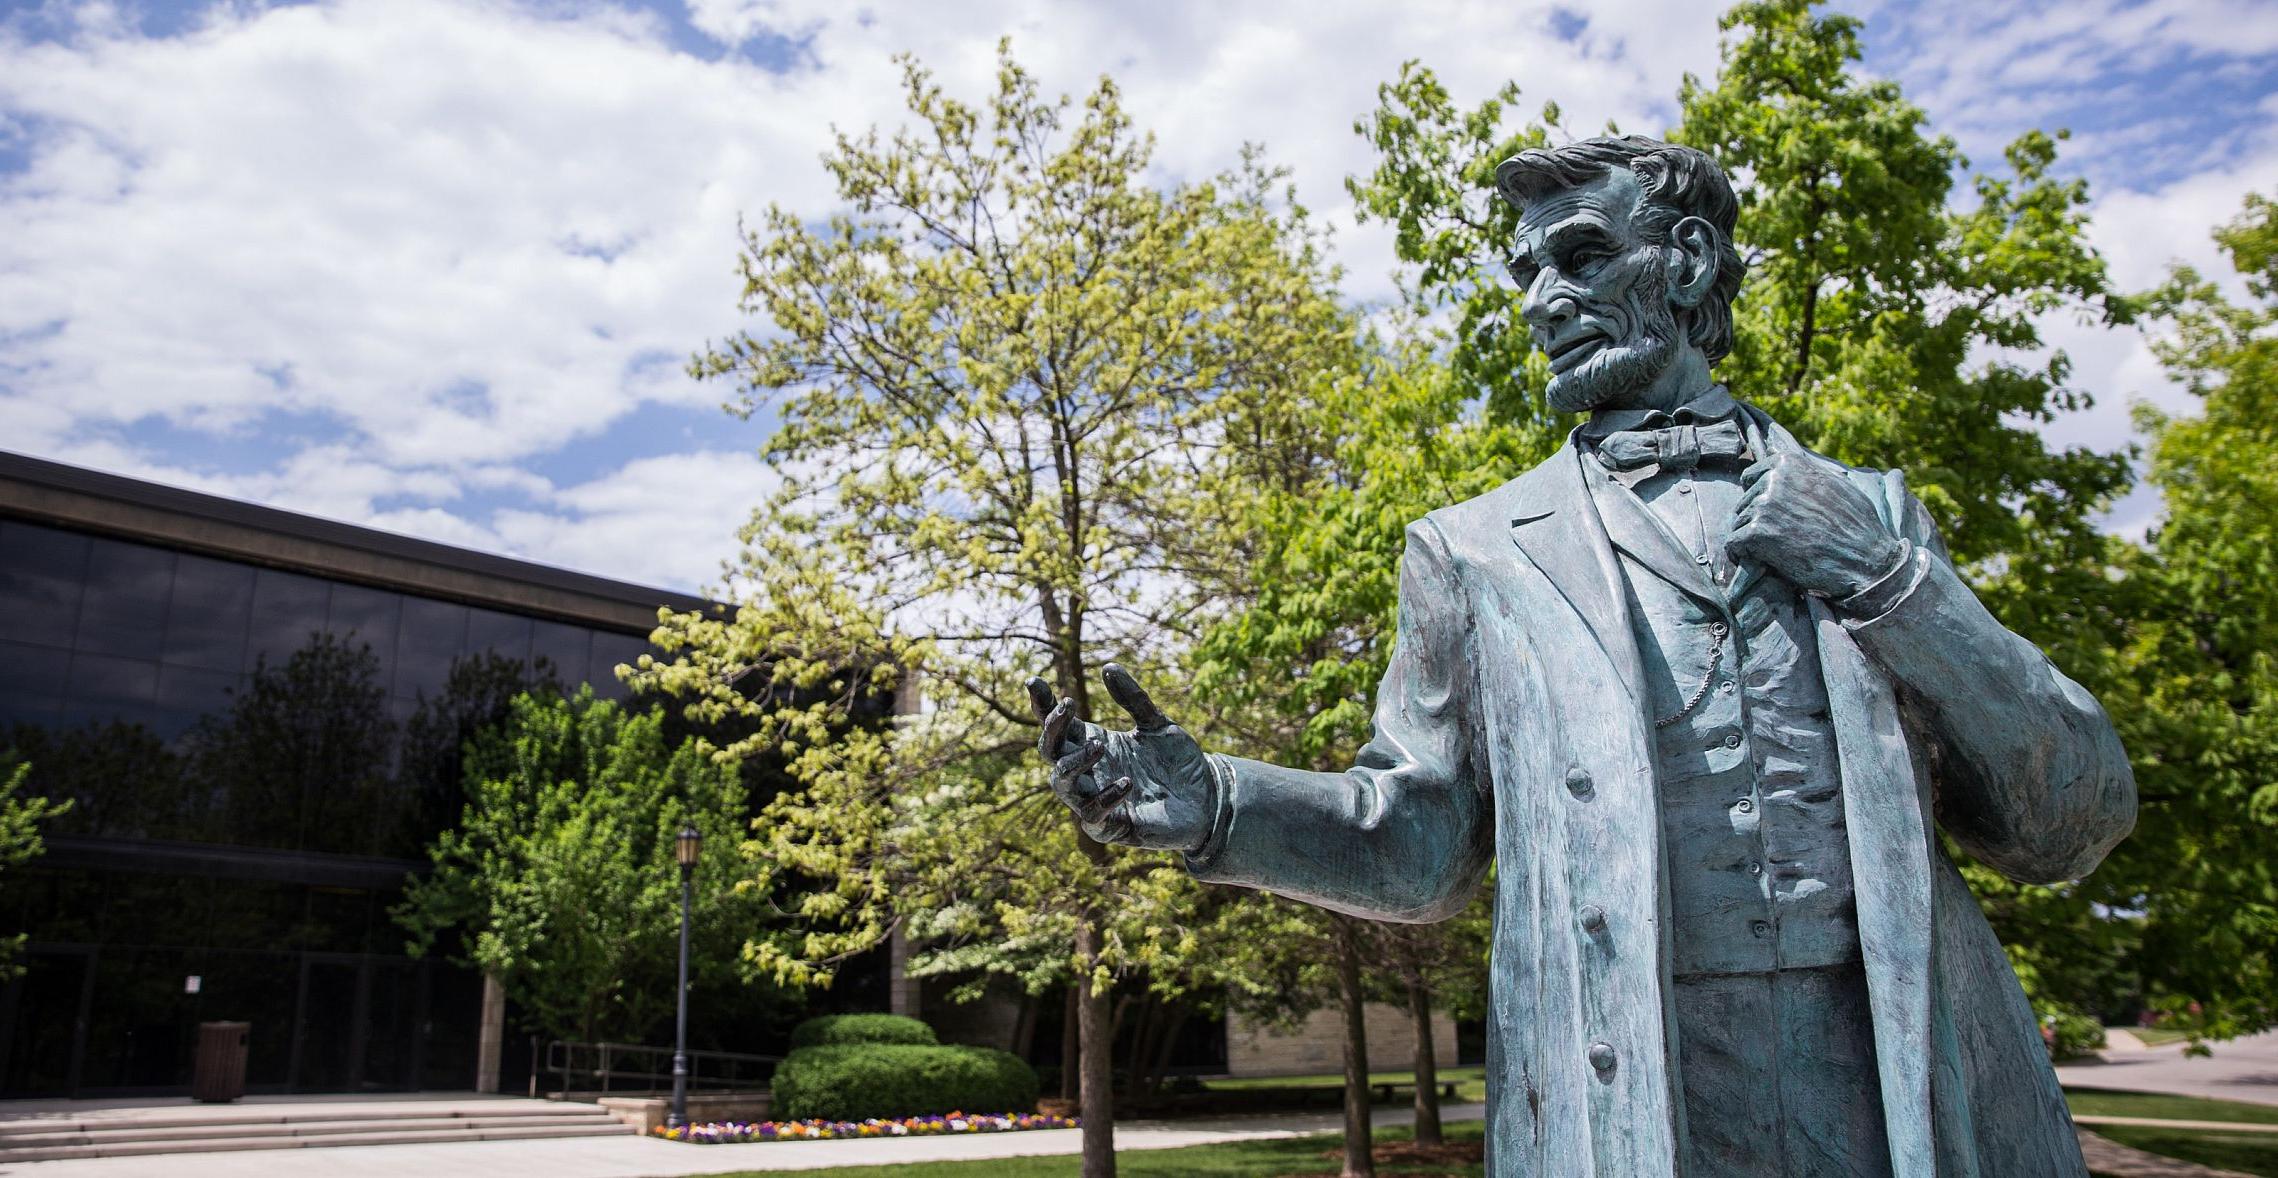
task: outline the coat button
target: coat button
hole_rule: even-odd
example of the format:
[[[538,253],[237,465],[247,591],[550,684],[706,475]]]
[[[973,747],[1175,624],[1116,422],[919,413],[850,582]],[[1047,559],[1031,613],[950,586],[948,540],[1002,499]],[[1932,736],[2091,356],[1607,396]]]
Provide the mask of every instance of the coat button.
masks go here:
[[[1737,812],[1744,813],[1752,813],[1755,808],[1755,804],[1753,800],[1749,798],[1743,798],[1737,801],[1734,808]]]
[[[1579,910],[1579,920],[1582,928],[1591,933],[1603,932],[1607,925],[1606,915],[1602,908],[1594,905],[1586,905]]]
[[[1579,767],[1574,767],[1567,772],[1565,784],[1571,794],[1578,798],[1587,797],[1592,793],[1594,788],[1591,776],[1587,771]]]
[[[1742,737],[1738,734],[1732,734],[1727,736],[1723,742],[1723,746],[1727,749],[1738,749],[1742,743]]]
[[[1591,1066],[1601,1073],[1611,1072],[1616,1065],[1617,1055],[1614,1048],[1602,1041],[1591,1045],[1588,1050],[1587,1056]]]

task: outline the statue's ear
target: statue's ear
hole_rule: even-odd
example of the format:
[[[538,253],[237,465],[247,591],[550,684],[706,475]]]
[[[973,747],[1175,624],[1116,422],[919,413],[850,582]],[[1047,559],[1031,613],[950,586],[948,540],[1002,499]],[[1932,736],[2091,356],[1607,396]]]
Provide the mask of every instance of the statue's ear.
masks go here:
[[[1692,308],[1701,304],[1713,287],[1717,274],[1718,232],[1712,225],[1702,218],[1690,216],[1681,220],[1670,230],[1668,258],[1670,299],[1679,308]]]

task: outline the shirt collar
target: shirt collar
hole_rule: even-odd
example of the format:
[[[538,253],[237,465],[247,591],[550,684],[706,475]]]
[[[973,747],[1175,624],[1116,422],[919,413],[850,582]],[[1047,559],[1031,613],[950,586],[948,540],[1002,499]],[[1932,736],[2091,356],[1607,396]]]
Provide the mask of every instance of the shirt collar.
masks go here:
[[[1674,424],[1706,424],[1724,420],[1738,411],[1738,404],[1725,387],[1720,384],[1713,385],[1671,413],[1653,409],[1600,409],[1581,427],[1580,434],[1592,443],[1612,433],[1630,430],[1665,427]]]

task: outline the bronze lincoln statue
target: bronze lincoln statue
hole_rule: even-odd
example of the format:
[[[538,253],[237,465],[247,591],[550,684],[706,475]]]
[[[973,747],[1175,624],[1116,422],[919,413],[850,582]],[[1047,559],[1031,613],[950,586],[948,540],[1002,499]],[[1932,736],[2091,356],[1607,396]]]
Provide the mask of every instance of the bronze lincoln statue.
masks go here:
[[[2057,882],[2086,875],[2133,826],[2133,774],[2107,715],[2091,696],[1990,615],[1955,572],[1929,515],[1896,473],[1852,468],[1818,455],[1715,379],[1745,265],[1733,244],[1738,204],[1722,170],[1700,151],[1630,136],[1528,151],[1500,165],[1497,184],[1521,214],[1510,262],[1533,341],[1549,358],[1551,404],[1588,416],[1549,460],[1485,496],[1434,511],[1407,529],[1396,650],[1378,692],[1373,738],[1343,774],[1296,770],[1204,751],[1115,666],[1105,681],[1136,727],[1123,732],[1072,719],[1069,704],[1032,682],[1054,785],[1095,838],[1181,852],[1197,878],[1270,890],[1363,918],[1432,922],[1458,911],[1496,862],[1487,1172],[1500,1178],[2059,1178],[2087,1174],[2030,1008],[1997,941],[1935,835],[1940,829],[1978,860],[2020,881]]]

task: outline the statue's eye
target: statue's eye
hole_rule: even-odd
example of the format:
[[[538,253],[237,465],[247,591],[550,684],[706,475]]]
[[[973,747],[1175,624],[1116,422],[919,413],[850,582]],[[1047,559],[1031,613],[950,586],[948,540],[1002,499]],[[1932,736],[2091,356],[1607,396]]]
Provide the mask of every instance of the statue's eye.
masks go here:
[[[1612,251],[1601,247],[1586,247],[1577,250],[1569,257],[1569,265],[1576,270],[1592,269],[1614,256]]]

